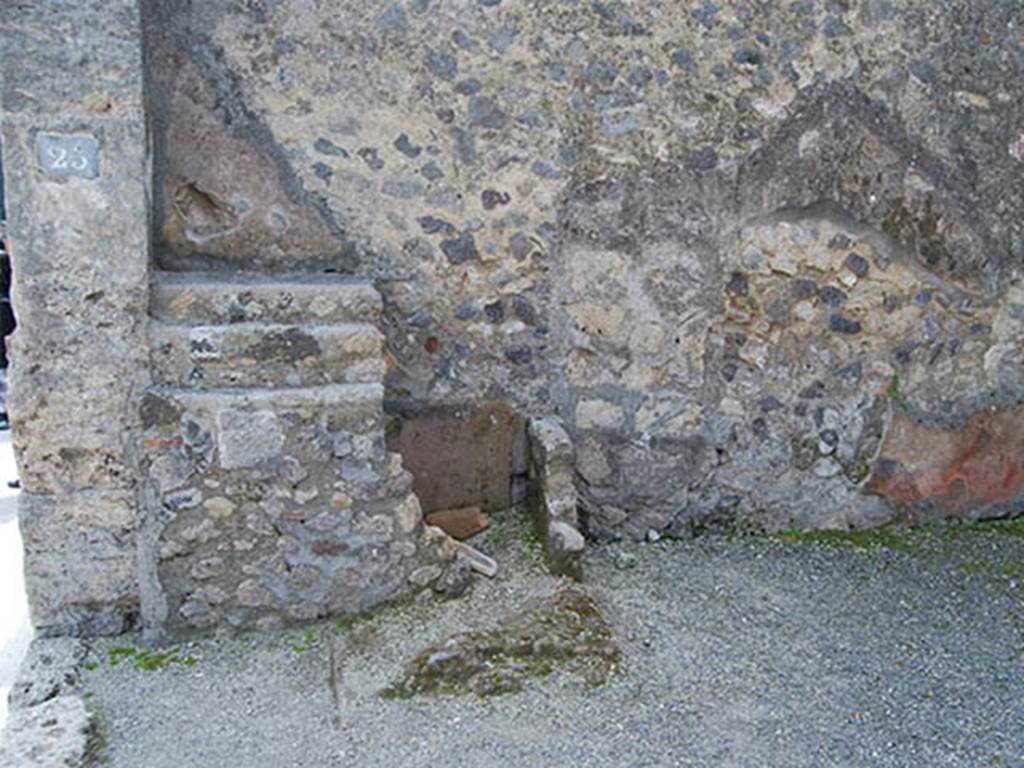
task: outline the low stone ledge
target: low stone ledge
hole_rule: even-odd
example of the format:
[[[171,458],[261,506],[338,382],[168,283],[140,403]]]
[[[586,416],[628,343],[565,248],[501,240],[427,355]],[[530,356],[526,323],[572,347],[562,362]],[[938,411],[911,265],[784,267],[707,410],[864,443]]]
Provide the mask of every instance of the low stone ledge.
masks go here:
[[[64,767],[75,768],[90,764],[89,755],[99,748],[100,741],[93,718],[86,708],[82,697],[74,695],[62,695],[36,706],[13,710],[8,721],[3,746],[0,750],[0,768],[53,768]]]
[[[575,455],[572,441],[559,419],[550,417],[533,417],[528,424],[529,454],[529,503],[537,530],[543,541],[548,564],[552,573],[582,579],[582,558],[586,542],[578,529],[577,496],[574,480]]]
[[[18,501],[19,522],[25,548],[25,576],[32,621],[37,633],[43,636],[69,636],[115,635],[130,630],[137,619],[139,598],[136,571],[135,498],[133,493],[117,491],[82,491],[63,495],[22,493]]]
[[[9,695],[10,710],[22,709],[42,704],[52,699],[72,693],[80,683],[82,664],[86,661],[87,647],[82,641],[74,638],[35,638],[30,645]]]

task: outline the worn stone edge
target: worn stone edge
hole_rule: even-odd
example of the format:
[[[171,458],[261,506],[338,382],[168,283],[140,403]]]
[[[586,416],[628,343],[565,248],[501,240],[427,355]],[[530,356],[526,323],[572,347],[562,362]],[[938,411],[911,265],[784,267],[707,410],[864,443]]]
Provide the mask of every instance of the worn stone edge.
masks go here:
[[[70,756],[73,762],[63,762],[65,766],[87,768],[93,764],[105,741],[96,715],[87,708],[85,698],[79,691],[83,666],[88,654],[88,647],[77,638],[60,638],[36,637],[32,641],[8,695],[8,719],[0,734],[0,768],[28,768],[47,765],[34,759],[36,754],[48,760],[52,726],[66,725],[55,716],[41,717],[50,714],[47,710],[60,709],[64,717],[71,711],[81,720],[75,734],[82,736]],[[37,664],[43,648],[57,643],[68,645],[56,666],[40,668]],[[39,699],[32,697],[31,692],[36,685],[53,689]],[[65,682],[53,682],[59,678]]]
[[[574,481],[575,453],[573,442],[561,420],[554,416],[538,416],[528,419],[527,434],[529,456],[528,487],[528,502],[537,533],[543,543],[548,568],[553,575],[583,580],[582,560],[585,550],[585,539],[579,530],[577,509],[578,499]]]

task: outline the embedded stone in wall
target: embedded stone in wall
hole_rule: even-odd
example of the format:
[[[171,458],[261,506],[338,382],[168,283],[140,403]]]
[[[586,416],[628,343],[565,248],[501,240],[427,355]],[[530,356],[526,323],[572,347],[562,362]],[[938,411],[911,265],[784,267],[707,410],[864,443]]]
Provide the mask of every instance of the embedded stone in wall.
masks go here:
[[[536,527],[543,542],[549,565],[553,573],[582,579],[582,558],[586,544],[578,529],[577,498],[575,486],[575,459],[572,441],[561,422],[555,417],[537,417],[529,420],[527,427],[530,447],[529,500]]]
[[[225,469],[235,469],[255,466],[261,462],[278,457],[284,443],[284,436],[277,417],[272,411],[260,411],[225,409],[216,413],[217,435],[220,465]]]

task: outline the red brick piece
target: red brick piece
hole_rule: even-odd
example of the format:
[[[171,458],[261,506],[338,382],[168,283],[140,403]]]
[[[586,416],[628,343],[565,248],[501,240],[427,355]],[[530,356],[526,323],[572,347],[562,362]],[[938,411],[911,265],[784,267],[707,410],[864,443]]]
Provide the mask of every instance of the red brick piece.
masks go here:
[[[455,539],[464,540],[469,538],[485,529],[489,526],[489,520],[481,511],[479,505],[460,508],[436,511],[424,516],[427,524],[439,527]]]

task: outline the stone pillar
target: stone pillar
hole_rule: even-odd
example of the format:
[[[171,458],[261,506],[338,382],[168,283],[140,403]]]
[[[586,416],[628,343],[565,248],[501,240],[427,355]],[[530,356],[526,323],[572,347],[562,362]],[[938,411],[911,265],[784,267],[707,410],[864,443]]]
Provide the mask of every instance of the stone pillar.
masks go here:
[[[530,418],[527,429],[530,454],[528,480],[529,486],[528,499],[536,528],[543,542],[550,570],[556,575],[563,575],[582,580],[582,560],[586,543],[578,528],[578,499],[574,481],[575,471],[575,453],[573,443],[561,421],[556,416]]]
[[[139,608],[136,566],[136,430],[134,402],[150,377],[145,336],[148,295],[148,165],[139,10],[136,0],[79,0],[63,3],[0,3],[0,110],[14,284],[13,301],[20,327],[13,340],[11,417],[23,488],[19,510],[26,551],[26,576],[33,622],[43,634],[102,634],[119,632],[133,625]]]

